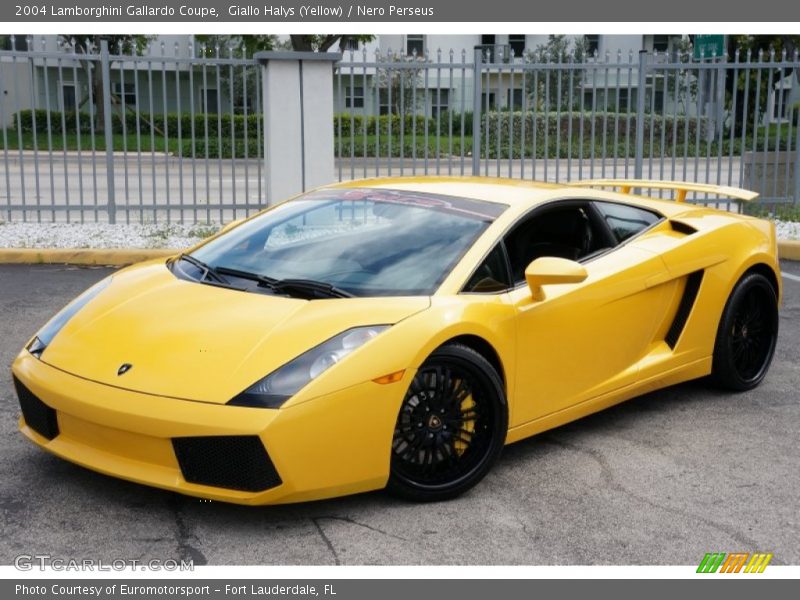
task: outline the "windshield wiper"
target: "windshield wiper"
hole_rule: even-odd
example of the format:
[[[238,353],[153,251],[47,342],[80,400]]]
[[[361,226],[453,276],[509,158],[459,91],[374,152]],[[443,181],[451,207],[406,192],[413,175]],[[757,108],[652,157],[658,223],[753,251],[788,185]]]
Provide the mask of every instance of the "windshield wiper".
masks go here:
[[[271,285],[272,290],[276,292],[285,292],[291,295],[301,295],[310,299],[317,298],[349,298],[354,297],[354,294],[328,283],[309,279],[282,279],[280,280],[275,280]]]
[[[309,279],[294,278],[278,279],[259,274],[227,267],[221,266],[215,269],[217,273],[254,281],[258,283],[260,287],[264,287],[275,293],[285,293],[291,296],[297,296],[310,299],[319,298],[344,298],[355,297],[351,293],[325,282]]]
[[[277,280],[273,278],[255,273],[222,266],[216,268],[216,272],[222,274],[258,282],[262,286],[272,289]]]
[[[230,282],[220,274],[219,270],[188,254],[183,253],[177,259],[188,262],[203,271],[200,281],[214,282],[222,284],[226,286],[230,286]]]

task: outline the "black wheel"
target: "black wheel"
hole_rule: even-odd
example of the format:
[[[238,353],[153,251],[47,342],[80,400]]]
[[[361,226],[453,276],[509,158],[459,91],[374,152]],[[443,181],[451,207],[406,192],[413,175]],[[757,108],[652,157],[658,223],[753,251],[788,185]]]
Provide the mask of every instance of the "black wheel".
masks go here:
[[[500,453],[505,442],[508,420],[507,405],[500,377],[490,363],[477,352],[459,343],[438,348],[419,369],[407,392],[399,412],[392,443],[391,472],[387,488],[393,494],[416,501],[437,501],[452,498],[468,490],[485,476]]]
[[[727,301],[718,329],[713,357],[712,378],[716,384],[723,388],[740,391],[752,389],[760,383],[766,375],[774,353],[778,331],[778,310],[776,293],[766,276],[756,273],[748,273],[739,281]]]

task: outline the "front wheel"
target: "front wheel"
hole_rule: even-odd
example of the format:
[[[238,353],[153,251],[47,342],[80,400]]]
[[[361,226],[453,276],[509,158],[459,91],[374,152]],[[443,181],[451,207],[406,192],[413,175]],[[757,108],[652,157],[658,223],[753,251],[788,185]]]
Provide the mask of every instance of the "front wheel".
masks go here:
[[[744,391],[756,387],[764,378],[770,365],[776,346],[778,330],[778,310],[776,293],[768,279],[759,273],[748,273],[738,282],[728,299],[719,324],[713,356],[712,378],[720,387],[738,391]]]
[[[504,444],[508,425],[508,412],[502,381],[492,365],[480,354],[468,347],[458,344],[450,344],[437,349],[419,369],[407,392],[399,412],[392,443],[391,472],[387,487],[388,491],[400,497],[417,501],[437,501],[452,498],[468,490],[485,476],[500,453]]]

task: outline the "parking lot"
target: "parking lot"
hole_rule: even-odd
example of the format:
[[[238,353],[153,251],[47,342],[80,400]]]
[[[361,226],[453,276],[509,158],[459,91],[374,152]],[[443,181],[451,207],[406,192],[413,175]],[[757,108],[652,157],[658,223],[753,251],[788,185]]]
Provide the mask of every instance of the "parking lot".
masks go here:
[[[719,393],[698,381],[653,393],[507,448],[491,474],[469,494],[447,503],[416,505],[394,499],[380,492],[301,505],[251,508],[206,502],[105,477],[51,456],[30,444],[17,431],[18,408],[8,366],[27,339],[61,306],[110,270],[54,266],[0,266],[0,517],[0,564],[10,564],[19,554],[47,554],[58,558],[133,559],[192,559],[199,564],[697,564],[707,551],[774,552],[773,564],[799,564],[800,430],[800,263],[784,263],[784,299],[777,352],[768,379],[753,392],[735,395]]]

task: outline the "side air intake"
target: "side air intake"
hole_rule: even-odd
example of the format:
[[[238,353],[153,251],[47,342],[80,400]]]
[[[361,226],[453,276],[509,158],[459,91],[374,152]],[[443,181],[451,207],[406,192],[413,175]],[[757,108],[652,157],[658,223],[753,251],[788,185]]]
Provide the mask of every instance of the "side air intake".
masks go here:
[[[688,275],[682,296],[677,311],[665,338],[665,340],[671,349],[674,349],[684,329],[689,316],[694,305],[703,279],[703,270],[696,271]]]

